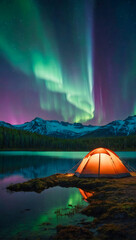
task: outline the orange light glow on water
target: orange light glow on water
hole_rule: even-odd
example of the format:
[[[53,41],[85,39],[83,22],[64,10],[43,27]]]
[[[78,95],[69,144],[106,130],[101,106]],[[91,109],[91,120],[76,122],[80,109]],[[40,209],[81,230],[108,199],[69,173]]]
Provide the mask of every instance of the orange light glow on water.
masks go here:
[[[87,192],[79,188],[79,190],[81,194],[82,195],[84,200],[87,201],[88,198],[93,196],[94,192]]]

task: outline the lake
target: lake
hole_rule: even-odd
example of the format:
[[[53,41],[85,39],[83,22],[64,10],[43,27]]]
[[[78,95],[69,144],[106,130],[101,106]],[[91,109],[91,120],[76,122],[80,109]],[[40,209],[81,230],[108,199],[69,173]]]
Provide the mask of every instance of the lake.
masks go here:
[[[50,236],[56,234],[56,225],[61,224],[65,225],[74,224],[81,226],[85,222],[94,220],[79,213],[79,210],[88,205],[88,204],[83,197],[83,191],[76,188],[67,188],[55,187],[45,190],[41,193],[29,192],[25,192],[12,193],[6,190],[6,186],[12,183],[21,182],[34,178],[48,176],[55,173],[65,173],[81,160],[88,152],[0,152],[0,239],[36,239],[40,238],[49,239]],[[125,164],[131,168],[136,169],[136,152],[117,152],[118,155]]]

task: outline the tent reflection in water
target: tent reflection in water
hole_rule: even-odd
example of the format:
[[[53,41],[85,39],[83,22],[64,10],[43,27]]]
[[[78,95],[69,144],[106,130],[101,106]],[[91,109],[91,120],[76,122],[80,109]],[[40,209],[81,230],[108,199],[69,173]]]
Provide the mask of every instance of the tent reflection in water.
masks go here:
[[[93,196],[94,192],[87,192],[79,188],[79,190],[84,200],[87,202],[87,200],[88,198]]]
[[[124,165],[116,154],[112,151],[108,149],[104,148],[99,148],[95,149],[86,155],[80,164],[75,172],[75,175],[78,177],[110,177],[115,178],[126,177],[130,176],[130,174],[128,170]]]

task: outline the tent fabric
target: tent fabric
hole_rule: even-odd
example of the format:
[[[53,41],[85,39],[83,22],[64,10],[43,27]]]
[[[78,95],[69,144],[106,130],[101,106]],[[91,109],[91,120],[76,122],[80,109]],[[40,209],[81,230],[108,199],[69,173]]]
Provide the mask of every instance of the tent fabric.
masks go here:
[[[80,164],[75,172],[75,175],[79,177],[110,177],[117,178],[130,176],[130,174],[126,167],[124,165],[116,154],[112,151],[108,149],[104,148],[97,148],[87,154]]]

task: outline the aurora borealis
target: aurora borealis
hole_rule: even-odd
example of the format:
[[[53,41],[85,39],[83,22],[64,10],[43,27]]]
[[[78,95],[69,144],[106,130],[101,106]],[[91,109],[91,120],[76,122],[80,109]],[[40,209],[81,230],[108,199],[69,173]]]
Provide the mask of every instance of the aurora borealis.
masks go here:
[[[0,0],[0,91],[0,119],[13,124],[17,124],[29,121],[36,117],[40,117],[44,119],[74,122],[82,122],[88,124],[104,124],[116,119],[123,119],[130,115],[136,114],[136,39],[136,2],[128,0],[47,0]]]

